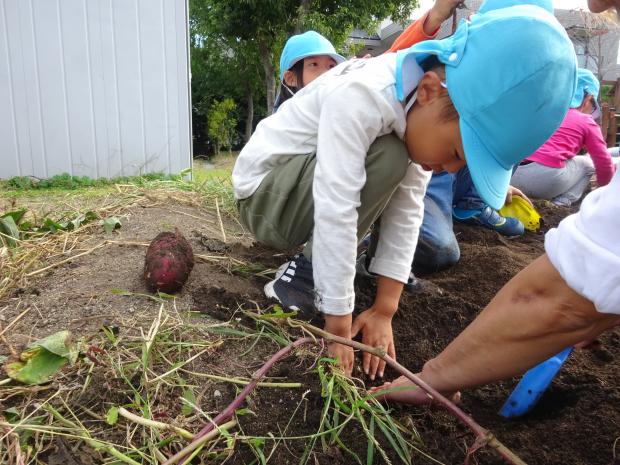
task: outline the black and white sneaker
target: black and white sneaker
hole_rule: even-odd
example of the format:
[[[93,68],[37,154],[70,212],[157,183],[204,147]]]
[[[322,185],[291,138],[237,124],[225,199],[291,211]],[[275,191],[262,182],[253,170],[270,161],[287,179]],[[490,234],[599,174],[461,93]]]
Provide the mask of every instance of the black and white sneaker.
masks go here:
[[[284,309],[291,309],[307,315],[313,315],[317,313],[314,304],[314,288],[312,264],[302,253],[294,256],[292,260],[282,265],[276,273],[275,278],[264,286],[265,295],[269,298],[274,299],[280,302]]]
[[[356,274],[358,277],[369,278],[374,278],[377,276],[375,274],[369,271],[369,263],[367,251],[362,251],[364,252],[360,253],[356,260]],[[413,272],[410,272],[409,279],[405,285],[404,289],[409,292],[418,292],[424,289],[426,282],[425,280],[416,277]]]

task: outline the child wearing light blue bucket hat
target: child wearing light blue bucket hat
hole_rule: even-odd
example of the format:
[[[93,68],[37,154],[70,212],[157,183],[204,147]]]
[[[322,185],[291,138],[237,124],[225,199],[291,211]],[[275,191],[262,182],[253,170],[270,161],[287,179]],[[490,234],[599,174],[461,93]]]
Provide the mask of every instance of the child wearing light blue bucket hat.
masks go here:
[[[277,109],[285,101],[291,97],[300,89],[328,70],[345,61],[344,57],[337,53],[332,43],[318,32],[310,30],[304,33],[295,35],[288,39],[280,56],[280,79],[281,83],[274,107]]]
[[[423,42],[401,52],[370,59],[343,63],[307,86],[276,113],[262,121],[239,156],[233,170],[233,184],[242,222],[260,241],[280,249],[306,244],[303,253],[281,267],[274,280],[266,286],[267,294],[279,300],[284,307],[312,312],[314,307],[325,316],[325,330],[349,338],[361,331],[363,342],[395,356],[391,322],[409,274],[422,217],[422,201],[430,170],[455,172],[467,163],[478,191],[486,202],[498,209],[503,203],[512,166],[537,148],[555,131],[566,113],[574,92],[576,67],[571,41],[554,17],[540,8],[523,6],[502,9],[473,17],[471,22],[461,22],[455,35],[447,39]],[[375,303],[353,320],[356,245],[373,223],[378,224],[378,242],[369,270],[378,276]],[[353,351],[339,344],[330,344],[328,353],[337,358],[346,373],[352,373]],[[382,375],[384,365],[373,357],[370,369]],[[504,119],[509,108],[510,122]]]

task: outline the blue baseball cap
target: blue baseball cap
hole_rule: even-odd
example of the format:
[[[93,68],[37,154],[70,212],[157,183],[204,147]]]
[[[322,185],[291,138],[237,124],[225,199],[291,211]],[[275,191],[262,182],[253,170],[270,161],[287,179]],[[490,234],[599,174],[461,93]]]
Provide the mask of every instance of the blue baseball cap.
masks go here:
[[[330,41],[316,31],[307,31],[307,32],[290,37],[287,41],[282,52],[280,59],[280,80],[283,80],[285,72],[295,65],[299,60],[312,56],[325,55],[332,57],[338,63],[345,61],[344,57],[337,53]]]
[[[592,95],[596,101],[600,88],[600,83],[599,81],[590,70],[583,68],[578,68],[577,73],[577,87],[570,106],[572,108],[580,107],[586,94]]]
[[[475,186],[483,200],[493,208],[500,209],[504,204],[513,166],[538,149],[556,130],[564,119],[575,91],[577,66],[573,46],[564,29],[550,13],[539,7],[530,5],[521,5],[494,10],[472,16],[470,23],[462,19],[454,35],[442,40],[432,40],[418,43],[408,49],[397,52],[396,71],[396,93],[399,100],[405,100],[403,84],[407,82],[407,75],[417,72],[419,65],[432,54],[445,64],[447,91],[459,115],[459,125],[467,163]]]
[[[521,5],[533,5],[538,6],[553,14],[554,13],[554,9],[552,0],[485,0],[478,9],[477,14],[483,14],[489,11],[504,8]]]

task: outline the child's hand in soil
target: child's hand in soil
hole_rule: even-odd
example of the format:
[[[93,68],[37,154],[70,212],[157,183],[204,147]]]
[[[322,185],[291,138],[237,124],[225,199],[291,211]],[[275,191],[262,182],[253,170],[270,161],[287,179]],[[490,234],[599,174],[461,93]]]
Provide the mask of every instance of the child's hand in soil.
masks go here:
[[[352,373],[354,358],[354,353],[352,347],[336,343],[330,343],[328,346],[328,353],[330,357],[337,359],[340,367],[348,377]],[[351,339],[351,332],[352,314],[339,316],[326,314],[325,317],[325,324],[324,329],[332,334],[343,337],[344,338]]]
[[[352,330],[352,337],[356,336],[358,332],[362,331],[362,343],[377,348],[383,348],[387,354],[394,359],[396,359],[395,349],[392,328],[392,313],[387,314],[375,305],[360,314],[353,323]],[[365,352],[363,354],[363,367],[364,373],[374,380],[376,375],[383,377],[386,362],[380,358]]]

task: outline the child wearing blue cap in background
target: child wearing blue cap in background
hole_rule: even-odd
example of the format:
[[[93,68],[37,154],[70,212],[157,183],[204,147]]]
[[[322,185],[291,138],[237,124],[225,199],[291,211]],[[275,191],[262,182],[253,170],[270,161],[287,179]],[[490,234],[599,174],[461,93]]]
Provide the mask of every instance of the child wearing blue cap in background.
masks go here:
[[[295,35],[288,39],[280,57],[280,78],[281,84],[274,107],[276,111],[282,103],[290,98],[299,90],[330,69],[343,62],[345,58],[337,53],[330,41],[315,31],[308,31],[302,34]]]
[[[596,173],[597,185],[603,186],[609,183],[615,171],[614,163],[608,151],[599,126],[595,120],[600,113],[597,101],[600,85],[598,80],[591,71],[582,68],[578,69],[578,85],[571,104],[571,108],[561,126],[546,143],[520,164],[513,176],[512,183],[532,197],[549,200],[559,206],[568,206],[580,199],[590,182],[591,177]],[[576,156],[582,148],[586,148],[589,156]]]
[[[306,243],[303,253],[284,266],[270,285],[273,294],[287,308],[302,308],[309,299],[324,315],[326,330],[348,338],[361,330],[363,342],[395,356],[391,322],[409,274],[422,214],[422,200],[429,174],[423,170],[456,171],[468,161],[473,181],[483,199],[494,208],[500,208],[504,202],[513,165],[535,150],[557,129],[569,106],[575,86],[575,56],[565,31],[551,15],[538,7],[521,7],[504,9],[474,17],[470,23],[462,22],[454,36],[440,41],[425,41],[401,52],[367,60],[342,63],[299,91],[280,111],[262,121],[238,157],[232,176],[242,222],[260,241],[281,249]],[[372,224],[379,220],[378,245],[369,270],[379,276],[375,303],[352,322],[356,245]],[[347,374],[352,371],[353,350],[336,343],[328,347]],[[370,362],[371,375],[382,374],[384,365],[374,358]],[[501,117],[508,106],[512,111],[511,126],[503,127]],[[539,123],[532,129],[530,123],[534,118]],[[524,50],[540,50],[533,56]],[[519,66],[513,66],[518,56]]]

